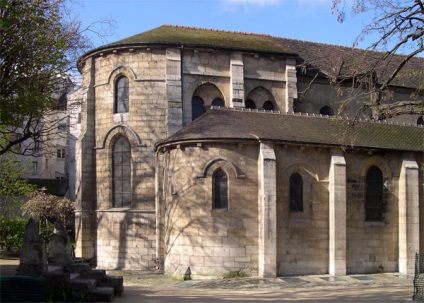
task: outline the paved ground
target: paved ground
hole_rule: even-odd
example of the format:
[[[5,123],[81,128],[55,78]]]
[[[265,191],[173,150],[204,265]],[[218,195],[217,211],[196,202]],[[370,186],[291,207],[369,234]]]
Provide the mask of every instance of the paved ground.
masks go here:
[[[190,281],[180,281],[158,273],[138,271],[107,271],[111,275],[124,275],[124,295],[114,299],[113,303],[130,302],[156,303],[167,302],[178,303],[183,302],[196,303],[267,302],[404,302],[412,302],[413,284],[413,276],[393,273],[366,275],[352,275],[334,278],[325,275],[290,277],[283,277],[267,279],[251,278],[240,278]],[[13,259],[0,259],[0,275],[14,275],[19,260]]]

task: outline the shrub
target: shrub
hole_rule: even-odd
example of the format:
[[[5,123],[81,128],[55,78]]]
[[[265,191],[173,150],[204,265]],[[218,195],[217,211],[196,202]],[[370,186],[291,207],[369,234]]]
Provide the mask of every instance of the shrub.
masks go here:
[[[25,229],[28,219],[11,219],[0,217],[0,238],[7,251],[20,250],[22,246],[24,238]]]
[[[74,228],[74,209],[75,211],[74,203],[69,199],[48,194],[42,191],[35,191],[29,195],[30,199],[24,206],[23,209],[29,213],[33,217],[38,220],[41,234],[46,242],[48,244],[53,228],[54,222],[58,220],[63,223],[68,232],[72,232]]]

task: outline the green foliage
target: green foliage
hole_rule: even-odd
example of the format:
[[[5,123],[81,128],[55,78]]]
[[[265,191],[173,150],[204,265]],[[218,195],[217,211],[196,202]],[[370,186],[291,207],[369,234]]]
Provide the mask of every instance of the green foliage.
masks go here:
[[[38,219],[40,229],[40,233],[47,244],[53,231],[54,222],[58,220],[58,221],[62,222],[65,227],[69,232],[73,232],[74,222],[74,212],[75,210],[74,203],[67,198],[55,196],[41,191],[34,191],[29,195],[30,199],[22,208],[30,214],[33,217]]]
[[[75,63],[78,57],[90,47],[90,41],[83,33],[90,30],[91,26],[86,29],[82,28],[81,22],[70,14],[71,1],[63,0],[0,0],[0,109],[0,155],[10,151],[17,153],[28,153],[34,151],[14,151],[13,148],[27,140],[29,143],[42,140],[45,135],[52,132],[56,127],[47,126],[42,122],[45,114],[59,106],[57,95],[66,92],[70,85],[69,83],[64,87],[64,83],[76,69]]]
[[[64,75],[69,65],[66,55],[68,47],[63,26],[60,22],[62,1],[51,1],[47,0],[37,1],[22,0],[22,1],[9,0],[1,3],[2,26],[0,28],[0,40],[2,52],[0,63],[1,110],[1,123],[6,125],[21,126],[28,115],[39,116],[46,109],[51,107],[54,101],[51,96],[55,89],[55,84],[52,80]]]
[[[29,184],[27,180],[22,179],[23,169],[22,171],[21,163],[12,159],[7,160],[0,160],[0,196],[1,214],[6,216],[10,213],[13,213],[13,211],[20,208],[24,203],[24,197],[28,196],[31,192],[35,190],[35,185]]]
[[[28,219],[10,219],[0,216],[0,239],[5,247],[7,251],[20,250],[22,246],[24,237],[25,229]]]

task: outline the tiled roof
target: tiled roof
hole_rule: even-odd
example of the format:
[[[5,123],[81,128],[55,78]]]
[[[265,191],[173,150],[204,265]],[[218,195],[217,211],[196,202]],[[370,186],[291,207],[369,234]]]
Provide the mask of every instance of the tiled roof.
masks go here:
[[[218,109],[212,108],[194,122],[158,144],[157,147],[184,142],[213,141],[255,141],[259,140],[273,141],[281,143],[295,143],[342,147],[347,147],[410,151],[424,151],[424,128],[420,126],[411,126],[383,123],[357,121],[353,125],[352,120],[332,117],[321,117],[292,114],[285,114],[252,110],[230,109]]]
[[[97,48],[85,54],[87,56],[95,52],[116,47],[151,45],[164,45],[176,47],[184,46],[189,47],[208,48],[273,54],[296,57],[299,65],[304,64],[310,67],[305,71],[298,67],[298,74],[315,75],[318,70],[321,76],[335,73],[333,71],[343,63],[341,72],[346,74],[353,71],[364,71],[384,54],[383,52],[371,51],[321,43],[275,37],[268,35],[191,27],[164,25],[153,29]],[[415,88],[423,87],[424,69],[424,57],[414,57],[404,66],[401,72],[391,85]],[[387,67],[377,69],[380,82],[391,73],[401,60],[406,57],[400,55],[396,55],[387,60]]]
[[[293,39],[279,38],[279,41],[288,48],[296,52],[299,56],[297,60],[298,65],[305,65],[309,67],[305,72],[306,74],[315,75],[317,71],[321,71],[321,75],[328,74],[334,74],[334,70],[341,66],[341,74],[349,74],[363,72],[383,57],[386,53],[380,52],[322,43],[320,43]],[[424,58],[420,57],[413,57],[407,62],[398,76],[394,80],[391,85],[415,88],[423,85],[424,73]],[[380,82],[390,75],[405,57],[401,55],[393,55],[384,61],[384,64],[378,64],[377,72]],[[297,71],[302,73],[301,67]]]
[[[164,25],[153,29],[104,46],[101,48],[107,47],[125,45],[150,44],[185,46],[213,48],[218,49],[223,49],[272,53],[279,53],[289,55],[295,55],[292,51],[283,45],[275,38],[269,35],[240,32],[217,30],[201,28],[178,26]]]

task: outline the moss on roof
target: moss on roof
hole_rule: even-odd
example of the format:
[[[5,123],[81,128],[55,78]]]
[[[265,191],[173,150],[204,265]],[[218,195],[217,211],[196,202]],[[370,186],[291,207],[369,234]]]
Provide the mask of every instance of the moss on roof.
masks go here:
[[[214,141],[245,141],[254,141],[259,139],[285,143],[310,144],[317,145],[359,148],[423,152],[424,132],[422,127],[416,126],[408,126],[384,123],[368,122],[358,122],[354,123],[350,120],[333,117],[319,117],[300,115],[291,115],[268,112],[261,112],[246,110],[224,109],[211,109],[192,123],[158,144],[157,148],[163,145],[172,144],[179,142]]]
[[[133,44],[170,44],[203,47],[208,47],[263,52],[273,53],[296,54],[288,48],[284,46],[275,38],[269,35],[247,33],[187,27],[164,25],[148,31],[129,37],[107,45],[101,48],[106,47]]]

